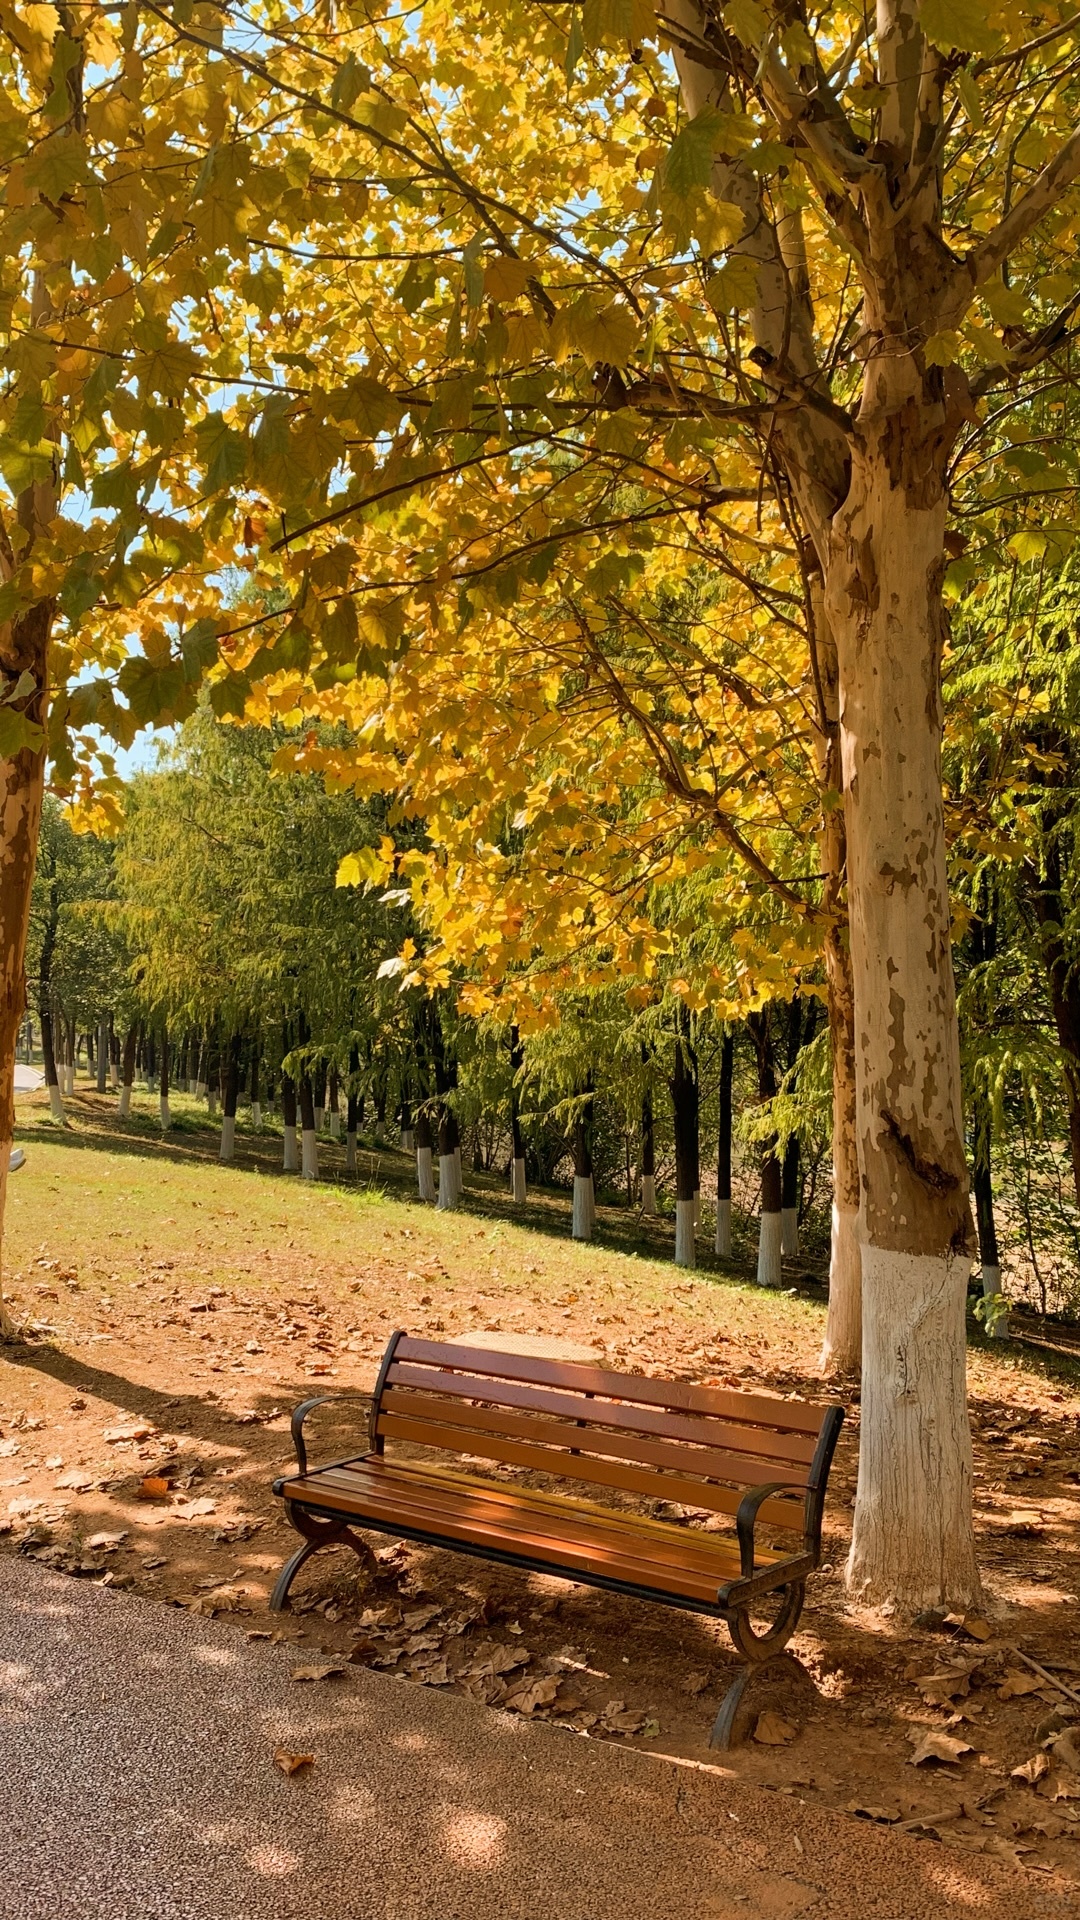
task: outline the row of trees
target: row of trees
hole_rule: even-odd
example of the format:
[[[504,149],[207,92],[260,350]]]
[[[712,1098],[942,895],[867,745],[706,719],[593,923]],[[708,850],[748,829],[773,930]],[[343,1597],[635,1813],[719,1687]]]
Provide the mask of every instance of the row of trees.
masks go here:
[[[163,4],[24,8],[0,45],[7,186],[0,216],[0,320],[5,328],[0,575],[0,1206],[13,1118],[11,1080],[46,753],[84,819],[116,815],[116,787],[101,741],[192,713],[205,679],[216,713],[289,724],[291,765],[393,811],[377,851],[359,840],[349,878],[410,896],[418,929],[398,950],[403,983],[464,990],[465,1010],[528,1030],[554,1018],[566,994],[630,983],[726,1021],[791,998],[820,968],[831,1036],[835,1201],[829,1340],[863,1367],[862,1448],[850,1580],[865,1597],[965,1601],[976,1593],[964,1379],[964,1304],[972,1240],[941,763],[949,599],[962,627],[1019,564],[1055,570],[1072,534],[1076,218],[1080,212],[1075,18],[1055,3],[983,16],[950,0],[894,0],[874,17],[839,0],[812,14],[764,0],[448,8],[387,16],[358,0],[258,0],[254,8]],[[1028,783],[1060,750],[1036,733],[1022,641],[1017,682],[995,716],[974,658],[970,795],[970,882],[1012,815],[1029,829]],[[1039,920],[1066,1032],[1071,972]],[[238,565],[253,587],[241,606],[226,586]]]

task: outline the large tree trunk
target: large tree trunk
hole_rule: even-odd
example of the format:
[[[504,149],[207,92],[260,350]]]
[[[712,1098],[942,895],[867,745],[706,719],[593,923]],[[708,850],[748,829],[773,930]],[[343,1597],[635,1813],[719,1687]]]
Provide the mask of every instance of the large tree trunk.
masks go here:
[[[426,1107],[421,1106],[417,1114],[415,1131],[418,1190],[420,1201],[435,1205],[436,1195],[433,1166],[433,1142],[430,1116]]]
[[[42,986],[40,1006],[40,1017],[44,1074],[52,1119],[61,1124],[64,1120],[64,1111],[59,1081],[54,1044],[52,1011],[49,1002],[49,987],[46,981]]]
[[[45,757],[43,732],[47,699],[47,653],[53,610],[51,602],[41,604],[14,621],[0,625],[0,694],[9,706],[22,715],[31,733],[31,742],[0,762],[0,1251],[1,1255],[9,1160],[14,1136],[14,1073],[18,1035],[25,1005],[25,954],[43,794]],[[2,1264],[0,1264],[0,1335],[11,1333],[13,1326],[2,1300]],[[30,691],[18,692],[25,674],[31,678]]]
[[[1071,1161],[1077,1201],[1080,1205],[1080,968],[1072,964],[1065,945],[1060,846],[1056,830],[1058,822],[1051,818],[1042,872],[1037,877],[1033,896],[1056,1031],[1061,1052],[1062,1074],[1068,1117]]]
[[[971,1508],[971,1448],[965,1385],[965,1304],[972,1249],[951,947],[940,761],[941,707],[939,678],[944,626],[941,598],[946,505],[939,460],[913,430],[920,417],[905,356],[883,359],[867,391],[865,436],[857,441],[849,494],[833,524],[827,587],[830,617],[839,650],[851,951],[858,1022],[856,1062],[857,1129],[862,1187],[863,1384],[859,1480],[849,1570],[850,1589],[871,1603],[901,1595],[906,1606],[971,1603],[979,1593]]]

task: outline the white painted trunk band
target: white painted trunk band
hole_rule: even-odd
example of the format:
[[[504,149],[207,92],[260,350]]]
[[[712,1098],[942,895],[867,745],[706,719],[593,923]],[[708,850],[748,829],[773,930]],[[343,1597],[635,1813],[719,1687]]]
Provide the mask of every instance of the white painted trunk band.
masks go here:
[[[717,1255],[726,1259],[731,1258],[731,1198],[717,1200],[715,1239],[714,1248]]]
[[[641,1210],[643,1215],[656,1216],[656,1184],[655,1175],[643,1174],[641,1178]]]
[[[314,1130],[303,1128],[301,1138],[301,1174],[304,1179],[315,1180],[319,1177],[318,1145],[317,1134]]]
[[[524,1157],[515,1157],[512,1163],[511,1176],[511,1185],[512,1197],[515,1202],[525,1202],[527,1195],[526,1164]]]
[[[780,1212],[767,1212],[760,1215],[757,1279],[758,1284],[765,1287],[778,1288],[782,1283],[781,1243],[782,1239],[782,1217]]]
[[[283,1128],[283,1172],[297,1172],[299,1168],[299,1162],[297,1129],[295,1125],[285,1124]]]
[[[693,1267],[696,1263],[695,1228],[695,1200],[676,1199],[675,1264],[684,1267]]]
[[[418,1189],[420,1200],[433,1204],[436,1199],[436,1194],[433,1171],[433,1153],[431,1147],[418,1147],[416,1152]]]

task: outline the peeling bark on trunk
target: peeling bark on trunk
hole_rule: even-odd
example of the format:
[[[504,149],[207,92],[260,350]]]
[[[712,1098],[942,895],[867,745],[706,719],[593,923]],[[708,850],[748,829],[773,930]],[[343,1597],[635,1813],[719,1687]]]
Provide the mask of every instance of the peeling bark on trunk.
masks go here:
[[[18,1036],[25,1005],[25,955],[43,795],[45,758],[43,738],[40,745],[28,745],[0,763],[0,1253],[1,1257],[8,1163],[14,1136],[14,1072]],[[53,602],[45,602],[11,622],[0,625],[0,694],[33,728],[44,730],[47,705],[47,654],[53,614]],[[20,521],[31,534],[54,509],[36,498],[41,488],[30,489],[28,514],[20,501]],[[2,1296],[2,1261],[0,1257],[0,1336],[12,1329]],[[14,697],[25,673],[31,677],[32,691]]]
[[[851,951],[859,1032],[856,1059],[857,1124],[862,1193],[863,1394],[859,1480],[848,1577],[850,1589],[871,1603],[902,1595],[905,1606],[971,1604],[979,1595],[971,1506],[971,1448],[966,1401],[965,1305],[972,1241],[962,1121],[940,761],[941,709],[939,677],[945,625],[941,599],[946,505],[940,455],[922,434],[909,361],[892,358],[868,384],[848,498],[834,521],[827,587],[831,622],[839,646]]]

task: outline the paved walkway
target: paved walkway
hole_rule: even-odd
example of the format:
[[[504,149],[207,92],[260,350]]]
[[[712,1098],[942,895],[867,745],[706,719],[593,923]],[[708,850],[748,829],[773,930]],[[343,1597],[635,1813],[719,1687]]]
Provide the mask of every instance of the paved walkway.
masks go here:
[[[734,1786],[716,1775],[485,1710],[465,1700],[365,1672],[306,1687],[289,1681],[297,1650],[246,1642],[237,1630],[47,1573],[13,1557],[1,1557],[0,1578],[0,1920],[504,1920],[945,1920],[1064,1920],[1069,1910],[1037,1878],[817,1813],[789,1798]],[[275,1744],[318,1755],[314,1768],[289,1780],[271,1762]]]

